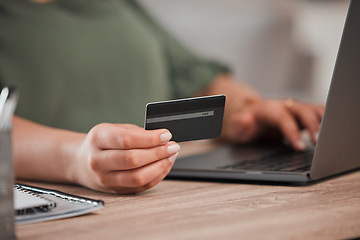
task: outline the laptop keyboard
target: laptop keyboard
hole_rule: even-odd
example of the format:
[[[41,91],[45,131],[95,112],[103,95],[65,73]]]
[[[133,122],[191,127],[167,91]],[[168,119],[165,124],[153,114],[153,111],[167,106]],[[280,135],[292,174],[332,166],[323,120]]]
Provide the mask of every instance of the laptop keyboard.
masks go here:
[[[272,171],[281,171],[292,172],[301,171],[301,172],[310,170],[312,158],[313,158],[314,150],[310,149],[303,152],[296,152],[287,150],[283,152],[276,152],[265,154],[257,159],[245,160],[235,164],[225,165],[227,166],[218,167],[219,169],[232,170],[240,170],[238,169],[247,170]]]

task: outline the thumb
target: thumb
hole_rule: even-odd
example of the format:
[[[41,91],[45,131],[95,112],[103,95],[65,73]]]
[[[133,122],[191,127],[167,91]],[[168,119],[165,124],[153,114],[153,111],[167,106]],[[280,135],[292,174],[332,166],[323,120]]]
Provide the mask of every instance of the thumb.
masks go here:
[[[255,115],[254,114],[250,112],[248,112],[241,114],[241,116],[239,119],[239,123],[236,125],[238,126],[236,130],[237,130],[237,137],[239,141],[246,142],[253,140],[255,138],[257,130],[256,123]]]
[[[240,112],[238,113],[233,115],[228,125],[225,129],[225,136],[229,138],[230,140],[238,142],[247,142],[253,140],[256,136],[257,130],[256,123],[256,119],[253,113],[251,112]]]

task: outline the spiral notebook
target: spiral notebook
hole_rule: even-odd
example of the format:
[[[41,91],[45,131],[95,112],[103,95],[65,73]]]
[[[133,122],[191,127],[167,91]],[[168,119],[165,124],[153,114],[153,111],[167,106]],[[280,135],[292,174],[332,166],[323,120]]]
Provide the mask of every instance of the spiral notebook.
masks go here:
[[[96,200],[73,195],[50,189],[41,188],[23,184],[14,184],[14,196],[15,222],[18,224],[28,223],[58,219],[67,217],[71,217],[88,213],[101,208],[104,206],[104,202],[100,200]]]

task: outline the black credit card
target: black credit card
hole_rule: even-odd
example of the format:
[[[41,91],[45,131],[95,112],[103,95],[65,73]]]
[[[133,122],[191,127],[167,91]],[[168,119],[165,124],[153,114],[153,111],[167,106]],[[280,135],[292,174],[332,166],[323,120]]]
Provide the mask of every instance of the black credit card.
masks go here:
[[[226,95],[217,95],[215,96],[211,96],[174,100],[150,103],[146,104],[145,129],[147,130],[162,129],[164,128],[169,130],[173,135],[172,140],[179,142],[205,139],[221,137]]]

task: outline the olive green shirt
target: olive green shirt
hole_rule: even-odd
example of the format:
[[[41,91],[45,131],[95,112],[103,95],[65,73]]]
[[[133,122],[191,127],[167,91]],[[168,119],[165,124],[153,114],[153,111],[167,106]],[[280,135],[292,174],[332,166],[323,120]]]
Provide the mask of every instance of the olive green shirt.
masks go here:
[[[16,115],[50,126],[84,132],[100,122],[123,123],[132,123],[143,127],[145,105],[149,102],[190,96],[202,89],[219,74],[227,70],[223,65],[201,59],[185,48],[161,28],[134,0],[57,0],[44,4],[38,4],[25,0],[0,0],[0,86],[14,85],[20,89],[20,99]]]

